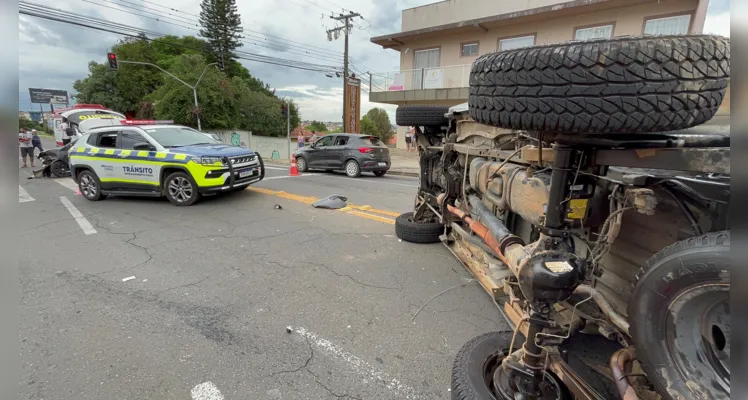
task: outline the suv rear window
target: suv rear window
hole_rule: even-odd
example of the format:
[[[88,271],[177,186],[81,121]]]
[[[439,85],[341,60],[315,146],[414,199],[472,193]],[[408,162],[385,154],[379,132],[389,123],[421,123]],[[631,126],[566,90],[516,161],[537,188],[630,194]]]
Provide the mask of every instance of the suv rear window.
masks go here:
[[[373,136],[368,136],[366,137],[361,137],[360,139],[363,144],[371,146],[380,147],[385,146],[383,142],[382,142],[380,138]]]

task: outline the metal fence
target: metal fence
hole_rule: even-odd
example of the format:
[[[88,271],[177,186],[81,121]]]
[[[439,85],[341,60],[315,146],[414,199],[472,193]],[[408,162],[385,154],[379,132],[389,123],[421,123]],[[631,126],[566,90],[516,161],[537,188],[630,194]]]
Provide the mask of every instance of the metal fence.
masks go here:
[[[409,90],[460,88],[468,87],[469,83],[469,73],[471,68],[471,64],[448,66],[436,68],[428,68],[375,73],[370,73],[370,86],[372,92],[400,91]]]

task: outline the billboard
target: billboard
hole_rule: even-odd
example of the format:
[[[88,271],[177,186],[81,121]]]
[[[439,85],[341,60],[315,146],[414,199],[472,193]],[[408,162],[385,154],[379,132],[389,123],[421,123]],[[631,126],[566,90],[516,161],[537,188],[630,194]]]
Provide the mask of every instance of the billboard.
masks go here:
[[[346,104],[344,104],[344,123],[343,132],[350,133],[360,133],[360,91],[361,81],[357,78],[347,78],[345,86],[346,95],[345,98]]]
[[[31,100],[31,103],[38,104],[69,104],[68,94],[67,91],[61,90],[57,90],[34,88],[29,88],[29,92]]]

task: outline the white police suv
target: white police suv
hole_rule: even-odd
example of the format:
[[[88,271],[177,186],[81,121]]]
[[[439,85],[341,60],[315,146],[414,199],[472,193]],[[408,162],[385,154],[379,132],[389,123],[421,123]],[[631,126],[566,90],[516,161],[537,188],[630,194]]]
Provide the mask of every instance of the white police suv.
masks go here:
[[[105,126],[91,129],[74,144],[69,151],[72,177],[78,185],[81,193],[87,200],[96,201],[104,198],[109,194],[152,196],[156,197],[164,195],[175,205],[187,206],[196,202],[201,196],[242,189],[263,179],[265,174],[264,165],[260,155],[247,148],[228,146],[200,132],[188,127],[170,124],[170,121],[150,121],[116,120]]]

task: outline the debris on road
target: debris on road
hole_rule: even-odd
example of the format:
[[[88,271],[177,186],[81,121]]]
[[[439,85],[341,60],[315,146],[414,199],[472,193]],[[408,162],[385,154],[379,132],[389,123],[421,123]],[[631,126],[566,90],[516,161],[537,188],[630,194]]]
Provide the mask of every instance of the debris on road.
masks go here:
[[[311,205],[316,208],[331,209],[339,209],[343,208],[347,206],[347,197],[339,195],[332,195],[319,200]]]
[[[123,277],[122,282],[125,282],[136,279],[136,277],[135,276],[132,276],[124,278]]]
[[[279,210],[283,209],[282,206],[278,205],[280,204],[275,204],[274,207],[274,209]]]
[[[293,331],[293,327],[289,326],[286,327],[286,332],[288,333],[292,333]]]

